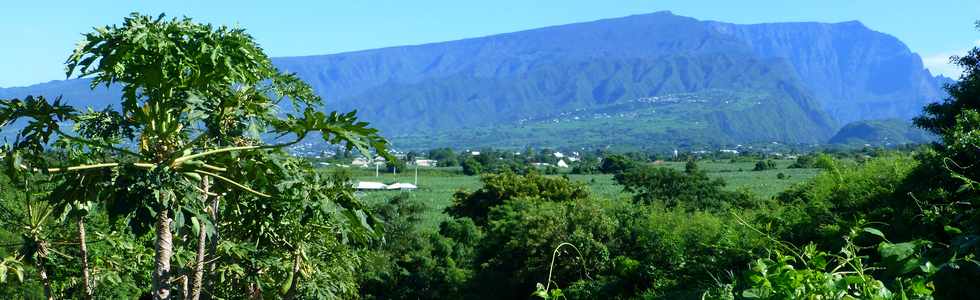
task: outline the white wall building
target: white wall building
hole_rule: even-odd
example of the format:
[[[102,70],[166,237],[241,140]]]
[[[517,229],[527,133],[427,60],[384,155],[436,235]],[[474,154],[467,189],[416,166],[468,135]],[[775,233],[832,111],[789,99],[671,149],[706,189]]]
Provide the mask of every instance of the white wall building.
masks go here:
[[[383,183],[379,182],[361,181],[354,187],[358,190],[384,190],[388,188],[388,186]]]
[[[435,167],[437,166],[437,162],[436,160],[426,159],[416,159],[414,162],[415,165],[421,167]]]
[[[392,184],[387,186],[386,189],[389,190],[414,190],[419,188],[415,185],[410,183],[394,183]]]
[[[556,165],[560,168],[567,168],[570,166],[563,160],[559,160]]]

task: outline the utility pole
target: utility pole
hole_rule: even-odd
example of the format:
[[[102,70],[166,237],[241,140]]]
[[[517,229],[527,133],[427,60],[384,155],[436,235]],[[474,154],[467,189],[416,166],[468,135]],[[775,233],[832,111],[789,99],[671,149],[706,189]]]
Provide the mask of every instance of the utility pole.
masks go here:
[[[418,165],[416,162],[415,169],[415,180],[414,184],[415,184],[417,188],[418,184]]]

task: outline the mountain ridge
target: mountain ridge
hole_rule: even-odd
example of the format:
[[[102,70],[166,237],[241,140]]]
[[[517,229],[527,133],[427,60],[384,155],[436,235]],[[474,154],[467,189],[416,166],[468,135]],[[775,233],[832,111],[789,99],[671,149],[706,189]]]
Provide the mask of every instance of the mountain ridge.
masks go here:
[[[521,119],[544,117],[559,111],[590,110],[636,98],[692,93],[718,88],[738,90],[754,87],[758,95],[780,95],[766,101],[781,110],[741,110],[746,116],[726,112],[690,111],[689,121],[713,114],[726,116],[712,119],[710,132],[691,132],[695,136],[707,135],[720,142],[755,136],[770,136],[793,142],[825,142],[841,124],[865,119],[908,118],[917,115],[923,104],[941,99],[940,80],[922,67],[921,58],[893,36],[871,30],[859,22],[823,23],[813,22],[734,24],[673,15],[669,11],[561,25],[443,42],[381,48],[333,54],[273,58],[273,62],[284,71],[293,72],[306,81],[326,100],[328,110],[355,111],[391,136],[444,133],[466,136],[465,129],[515,125]],[[110,102],[77,100],[83,98],[118,99],[117,91],[107,88],[93,93],[78,90],[85,79],[43,84],[24,88],[0,89],[0,97],[21,97],[15,93],[64,94],[72,105],[106,104]],[[800,119],[796,134],[781,128],[788,118]],[[676,125],[662,130],[673,130],[699,128],[680,119]],[[746,128],[777,130],[759,135]],[[763,111],[771,115],[750,115]],[[739,73],[750,68],[756,72]]]

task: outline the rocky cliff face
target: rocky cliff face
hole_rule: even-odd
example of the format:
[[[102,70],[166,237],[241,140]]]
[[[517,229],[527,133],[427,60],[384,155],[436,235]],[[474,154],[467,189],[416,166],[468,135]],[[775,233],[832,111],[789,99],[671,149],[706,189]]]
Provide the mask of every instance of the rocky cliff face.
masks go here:
[[[713,22],[709,23],[720,32],[736,37],[747,44],[757,54],[763,57],[785,59],[793,66],[795,71],[829,114],[842,124],[859,120],[893,118],[907,119],[918,115],[925,104],[941,100],[944,95],[941,87],[924,67],[920,58],[895,37],[868,29],[861,23],[853,21],[835,24],[815,23],[788,23],[740,25]]]

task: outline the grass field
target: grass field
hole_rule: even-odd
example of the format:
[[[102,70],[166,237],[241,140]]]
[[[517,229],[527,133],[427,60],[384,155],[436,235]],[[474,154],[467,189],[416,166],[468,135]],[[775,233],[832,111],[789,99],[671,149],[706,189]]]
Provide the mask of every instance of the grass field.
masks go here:
[[[774,196],[788,188],[792,185],[809,179],[818,174],[819,169],[788,169],[794,160],[775,160],[776,169],[760,171],[752,171],[755,165],[755,161],[730,163],[729,161],[699,161],[699,167],[713,177],[722,178],[728,184],[728,188],[733,190],[743,188],[759,197],[768,198]],[[684,170],[684,163],[678,162],[668,162],[663,164],[680,170]],[[778,173],[784,173],[784,179],[778,179]]]
[[[818,173],[819,169],[786,169],[793,162],[789,160],[776,160],[777,169],[762,171],[752,171],[756,162],[746,162],[712,161],[704,160],[699,162],[699,167],[711,176],[724,179],[730,189],[746,189],[758,197],[769,198],[795,184],[813,177]],[[418,183],[419,189],[408,193],[412,197],[420,200],[430,206],[423,227],[434,228],[447,217],[442,211],[452,203],[452,194],[461,189],[471,191],[480,187],[479,176],[464,176],[458,168],[421,168],[419,172]],[[575,181],[582,182],[589,186],[593,196],[606,198],[624,198],[629,196],[614,181],[611,175],[602,174],[588,175],[567,174],[569,178]],[[415,183],[415,170],[397,174],[383,173],[376,177],[373,169],[353,169],[349,169],[356,180],[390,183],[396,182]],[[381,203],[403,192],[399,191],[370,191],[368,192],[359,192],[361,199],[368,204]],[[681,162],[666,162],[658,165],[682,170],[685,164]],[[784,179],[778,179],[778,173],[784,173]]]

